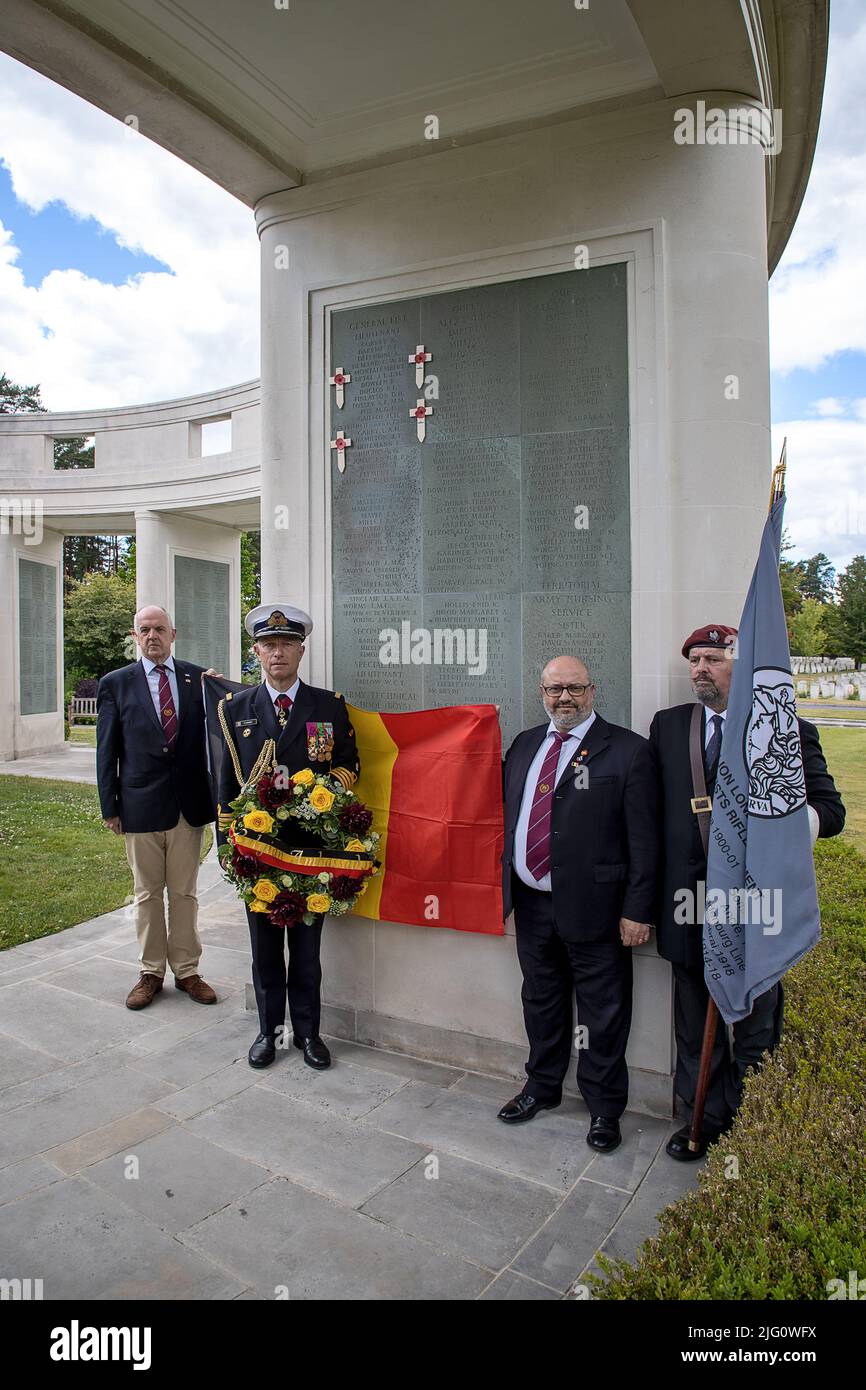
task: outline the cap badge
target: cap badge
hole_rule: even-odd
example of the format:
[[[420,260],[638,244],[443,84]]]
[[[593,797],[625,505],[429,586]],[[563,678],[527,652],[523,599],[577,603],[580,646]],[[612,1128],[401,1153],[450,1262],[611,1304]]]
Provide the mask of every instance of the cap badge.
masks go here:
[[[268,621],[270,627],[281,627],[288,626],[288,620],[284,614],[278,610],[273,610]]]

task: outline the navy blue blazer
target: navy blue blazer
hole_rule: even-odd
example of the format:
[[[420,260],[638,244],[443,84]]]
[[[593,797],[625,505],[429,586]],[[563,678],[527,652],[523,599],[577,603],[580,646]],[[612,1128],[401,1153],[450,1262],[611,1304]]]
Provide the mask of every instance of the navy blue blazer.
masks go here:
[[[202,667],[174,658],[178,689],[178,731],[173,746],[167,746],[141,660],[102,676],[97,693],[97,780],[103,819],[119,815],[123,831],[133,833],[163,831],[177,826],[181,813],[189,824],[198,827],[214,820],[214,806],[207,764],[204,708],[201,683]]]
[[[609,723],[597,714],[575,755],[585,748],[586,786],[578,786],[572,765],[568,764],[554,790],[551,827],[551,877],[553,910],[560,935],[567,940],[586,942],[619,940],[620,917],[652,925],[655,919],[659,854],[658,794],[653,755],[647,740],[627,729]],[[517,735],[506,756],[503,770],[505,835],[502,863],[504,916],[512,910],[512,868],[515,832],[528,771],[549,727],[548,722]]]

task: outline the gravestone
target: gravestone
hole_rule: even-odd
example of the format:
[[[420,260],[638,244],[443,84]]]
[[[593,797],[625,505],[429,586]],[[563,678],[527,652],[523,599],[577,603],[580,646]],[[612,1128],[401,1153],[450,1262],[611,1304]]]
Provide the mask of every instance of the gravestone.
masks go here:
[[[218,671],[227,673],[230,668],[229,632],[230,614],[230,567],[228,563],[178,555],[175,559],[175,623],[178,635],[175,646],[177,656],[206,668],[212,667]]]
[[[388,712],[462,703],[499,703],[506,746],[520,729],[545,719],[537,690],[541,667],[550,657],[570,651],[586,659],[598,687],[596,708],[615,723],[630,723],[630,619],[631,591],[626,267],[616,264],[334,312],[331,321],[331,366],[352,374],[341,410],[332,391],[331,440],[340,429],[350,440],[342,473],[331,449],[332,556],[335,686],[357,705]],[[443,636],[440,661],[412,662],[413,639],[420,629]],[[432,408],[421,443],[410,411],[420,397]],[[420,344],[433,356],[423,364],[425,384],[418,388],[412,356]],[[388,630],[399,636],[400,661],[387,664]]]
[[[54,566],[18,557],[19,622],[19,690],[21,715],[57,712],[57,572]]]

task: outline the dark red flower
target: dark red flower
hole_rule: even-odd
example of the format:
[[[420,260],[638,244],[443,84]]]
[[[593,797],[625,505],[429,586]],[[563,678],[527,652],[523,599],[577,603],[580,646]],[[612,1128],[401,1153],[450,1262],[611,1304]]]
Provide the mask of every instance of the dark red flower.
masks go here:
[[[347,875],[338,875],[333,878],[328,891],[335,901],[347,901],[356,895],[361,882]]]
[[[239,877],[247,879],[257,878],[260,874],[260,867],[255,859],[242,854],[235,848],[232,853],[231,864],[232,868]]]
[[[370,828],[373,818],[372,812],[361,803],[355,802],[342,808],[339,813],[338,818],[341,828],[347,833],[363,836]]]
[[[265,774],[256,782],[256,791],[261,804],[267,811],[272,812],[292,799],[292,793],[289,788],[276,785],[275,778],[270,774]]]
[[[281,927],[290,927],[301,920],[306,910],[306,901],[303,894],[293,891],[287,890],[281,892],[270,906],[270,917],[274,924]]]

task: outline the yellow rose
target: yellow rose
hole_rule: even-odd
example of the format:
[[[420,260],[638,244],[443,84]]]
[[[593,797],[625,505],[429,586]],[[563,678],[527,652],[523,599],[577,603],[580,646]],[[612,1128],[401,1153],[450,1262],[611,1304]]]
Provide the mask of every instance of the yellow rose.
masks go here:
[[[266,812],[262,810],[255,810],[246,814],[243,819],[243,825],[248,829],[261,833],[268,834],[272,832],[274,824],[273,818]]]
[[[307,897],[306,902],[307,910],[313,913],[322,913],[327,912],[331,904],[331,899],[327,894],[321,893],[314,893]]]
[[[261,879],[253,885],[253,891],[257,899],[261,899],[266,903],[271,903],[277,896],[279,891],[272,882],[266,879]]]
[[[326,812],[330,810],[334,803],[335,797],[333,793],[323,786],[316,786],[310,795],[309,800],[314,809],[319,812]]]
[[[292,782],[298,785],[307,786],[311,784],[314,780],[314,774],[310,768],[305,768],[291,775]]]
[[[353,839],[345,847],[347,851],[364,852],[365,848],[364,844],[358,839]]]
[[[248,906],[249,911],[257,913],[268,913],[269,909],[268,904],[255,898]]]

